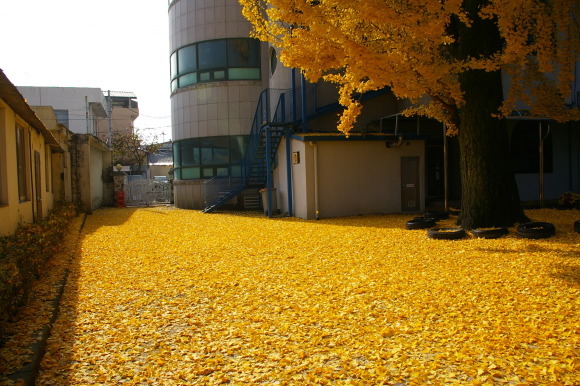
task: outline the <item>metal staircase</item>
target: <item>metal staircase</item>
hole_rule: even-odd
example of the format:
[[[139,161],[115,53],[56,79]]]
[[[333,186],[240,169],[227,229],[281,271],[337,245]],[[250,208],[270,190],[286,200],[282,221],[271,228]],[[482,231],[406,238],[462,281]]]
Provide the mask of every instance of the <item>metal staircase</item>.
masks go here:
[[[242,178],[238,179],[219,177],[206,181],[204,190],[211,190],[213,185],[221,183],[217,196],[206,193],[206,206],[201,212],[206,213],[211,213],[244,191],[249,188],[261,188],[265,186],[269,171],[275,162],[277,149],[284,134],[285,128],[289,126],[286,122],[289,111],[287,105],[290,100],[291,90],[280,90],[266,89],[260,95],[253,122],[248,144],[242,162]],[[272,116],[270,114],[270,100],[276,100],[276,107]]]

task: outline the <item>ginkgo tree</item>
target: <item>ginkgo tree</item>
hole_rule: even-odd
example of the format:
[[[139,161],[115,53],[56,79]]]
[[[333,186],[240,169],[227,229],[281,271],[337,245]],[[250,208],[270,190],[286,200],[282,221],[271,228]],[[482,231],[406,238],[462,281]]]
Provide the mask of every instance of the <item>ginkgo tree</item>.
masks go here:
[[[299,68],[310,81],[322,79],[339,84],[339,101],[345,108],[337,128],[348,135],[363,107],[356,97],[365,92],[389,87],[397,97],[410,100],[413,104],[404,114],[429,116],[447,124],[447,135],[458,135],[461,155],[462,210],[458,223],[466,228],[512,225],[525,220],[509,158],[509,140],[506,119],[516,107],[516,103],[524,104],[532,116],[548,117],[560,122],[580,119],[579,110],[566,105],[566,100],[570,95],[579,48],[579,2],[568,0],[302,0],[239,0],[243,7],[243,14],[254,26],[253,36],[281,48],[281,60],[286,66]],[[505,93],[501,82],[507,78],[510,84]]]

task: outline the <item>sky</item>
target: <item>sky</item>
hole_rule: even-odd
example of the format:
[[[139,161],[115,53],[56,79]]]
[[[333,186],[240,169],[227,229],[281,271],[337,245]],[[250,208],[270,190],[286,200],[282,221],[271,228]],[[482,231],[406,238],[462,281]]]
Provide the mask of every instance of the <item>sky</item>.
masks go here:
[[[15,86],[91,87],[100,88],[104,91],[129,91],[136,94],[139,105],[140,116],[135,122],[135,126],[150,143],[157,135],[157,141],[167,141],[171,139],[169,62],[168,0],[101,0],[97,1],[79,0],[0,0],[0,68]]]

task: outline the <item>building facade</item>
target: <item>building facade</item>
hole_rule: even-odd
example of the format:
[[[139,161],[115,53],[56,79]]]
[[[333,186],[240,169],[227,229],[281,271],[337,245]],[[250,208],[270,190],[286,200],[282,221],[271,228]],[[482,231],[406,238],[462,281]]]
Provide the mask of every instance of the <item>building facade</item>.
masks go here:
[[[172,129],[175,174],[174,187],[176,207],[201,209],[205,205],[202,193],[203,183],[215,177],[239,178],[241,174],[241,161],[246,148],[258,99],[262,90],[267,86],[267,73],[263,71],[267,60],[267,46],[249,37],[251,27],[241,14],[241,7],[236,0],[218,0],[210,2],[202,0],[174,0],[169,5]]]
[[[0,236],[12,234],[21,223],[30,223],[47,216],[49,211],[54,207],[55,197],[53,166],[53,156],[63,152],[58,142],[51,132],[39,119],[16,88],[0,69],[0,219]]]
[[[427,207],[446,207],[460,204],[461,188],[458,138],[445,136],[445,127],[432,119],[402,116],[401,112],[410,106],[408,101],[397,99],[388,88],[362,95],[360,99],[363,109],[349,138],[337,132],[338,117],[341,111],[336,86],[324,82],[310,83],[305,81],[299,71],[282,65],[276,48],[248,38],[252,27],[241,15],[241,7],[236,0],[173,0],[169,2],[172,122],[175,174],[175,203],[177,207],[212,211],[227,203],[245,207],[245,196],[256,195],[256,188],[268,188],[269,199],[262,198],[262,203],[277,203],[270,211],[308,219],[372,213],[421,212]],[[577,122],[563,124],[548,120],[529,120],[521,115],[509,120],[512,159],[522,200],[530,202],[554,201],[565,191],[580,191],[580,135]],[[572,107],[578,107],[578,91],[569,101]],[[577,91],[579,80],[576,76],[573,89]]]

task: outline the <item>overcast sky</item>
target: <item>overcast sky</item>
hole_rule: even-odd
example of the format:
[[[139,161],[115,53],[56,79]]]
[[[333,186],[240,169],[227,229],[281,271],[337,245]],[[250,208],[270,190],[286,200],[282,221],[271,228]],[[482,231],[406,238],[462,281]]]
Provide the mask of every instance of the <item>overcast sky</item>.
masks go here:
[[[171,139],[170,116],[168,10],[168,0],[101,0],[97,1],[79,0],[1,0],[0,23],[0,67],[13,84],[20,86],[94,87],[114,91],[131,91],[137,95],[141,115],[135,122],[135,127],[149,138],[156,134],[160,141]]]

